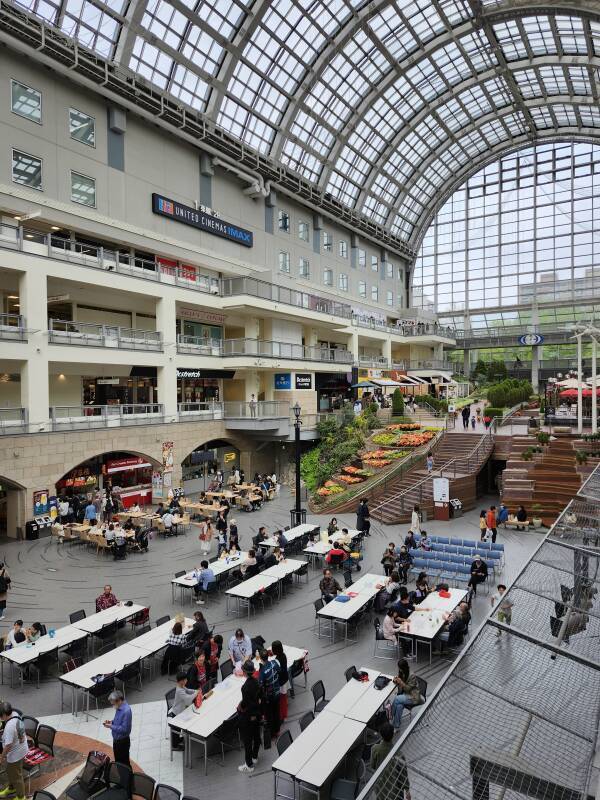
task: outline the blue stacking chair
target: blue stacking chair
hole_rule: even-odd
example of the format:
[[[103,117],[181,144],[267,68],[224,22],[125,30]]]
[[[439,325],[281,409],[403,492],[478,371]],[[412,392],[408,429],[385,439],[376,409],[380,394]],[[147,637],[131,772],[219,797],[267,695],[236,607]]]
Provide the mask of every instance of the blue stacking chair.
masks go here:
[[[462,555],[456,554],[458,555],[451,555],[451,561],[455,564],[459,564],[463,565],[464,563],[464,556]]]
[[[497,543],[491,543],[491,549],[495,551],[505,552],[504,551],[504,545],[505,544],[496,542]]]
[[[422,553],[421,558],[427,560],[431,560],[435,559],[439,557],[439,552],[437,551],[422,551]]]
[[[427,570],[427,574],[433,577],[438,577],[445,568],[444,562],[440,560],[436,561],[432,561],[428,563]]]
[[[428,560],[421,558],[415,558],[413,561],[413,565],[409,571],[411,575],[412,574],[418,575],[421,571],[425,571],[428,565]]]
[[[446,545],[445,548],[445,552],[454,554],[458,553],[458,546],[454,545]]]
[[[450,542],[449,538],[445,537],[438,536],[436,540],[441,544],[450,544]]]
[[[476,541],[463,539],[463,546],[465,547],[474,548],[476,547],[478,543]]]
[[[490,542],[482,541],[478,543],[477,544],[477,549],[482,550],[492,550],[492,547]]]
[[[451,562],[447,562],[442,570],[439,575],[439,579],[449,582],[456,580],[456,567],[457,565]]]
[[[458,548],[458,553],[459,553],[465,556],[470,556],[472,553],[472,549],[468,547],[464,546]]]
[[[464,565],[457,565],[455,579],[458,584],[462,584],[467,585],[470,580],[470,566]]]
[[[463,539],[459,538],[452,538],[451,537],[450,542],[452,545],[461,546],[463,545]]]

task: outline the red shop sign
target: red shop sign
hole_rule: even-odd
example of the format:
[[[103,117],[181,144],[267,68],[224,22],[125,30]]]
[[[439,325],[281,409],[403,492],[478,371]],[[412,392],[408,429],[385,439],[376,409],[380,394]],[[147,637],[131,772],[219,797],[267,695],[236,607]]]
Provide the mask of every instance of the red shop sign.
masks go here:
[[[130,457],[126,458],[108,461],[104,464],[105,472],[109,474],[122,471],[140,468],[151,467],[151,463],[147,462],[145,458],[141,457]]]

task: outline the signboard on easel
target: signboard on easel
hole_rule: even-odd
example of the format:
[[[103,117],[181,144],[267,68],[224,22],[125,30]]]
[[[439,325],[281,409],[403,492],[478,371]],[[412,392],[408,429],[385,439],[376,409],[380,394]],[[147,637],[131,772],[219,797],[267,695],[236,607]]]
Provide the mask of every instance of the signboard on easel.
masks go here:
[[[441,477],[433,478],[434,520],[448,521],[450,516],[449,511],[449,482],[448,478]]]

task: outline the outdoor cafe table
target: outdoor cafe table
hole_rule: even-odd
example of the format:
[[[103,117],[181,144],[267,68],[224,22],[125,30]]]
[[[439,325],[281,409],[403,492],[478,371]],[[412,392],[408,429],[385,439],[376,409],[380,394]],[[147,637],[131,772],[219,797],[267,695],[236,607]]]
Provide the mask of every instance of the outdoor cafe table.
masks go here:
[[[345,594],[352,595],[348,601],[344,602],[333,600],[317,612],[318,622],[318,636],[321,637],[321,619],[329,619],[331,626],[331,637],[333,642],[335,638],[335,624],[342,624],[344,628],[344,640],[348,642],[348,623],[352,616],[359,612],[380,590],[385,583],[386,576],[366,573],[355,583],[346,588]]]
[[[0,653],[1,659],[0,664],[2,684],[4,680],[4,662],[8,662],[10,667],[11,689],[13,688],[13,668],[17,669],[20,675],[21,688],[24,692],[24,671],[28,665],[37,660],[41,655],[55,651],[68,646],[77,641],[87,638],[87,633],[72,625],[67,625],[55,630],[53,636],[46,634],[40,637],[35,643],[23,644]]]
[[[247,557],[247,552],[243,551],[235,558],[216,559],[209,564],[209,567],[213,572],[216,578],[239,566]],[[172,601],[175,602],[175,593],[176,587],[180,588],[181,601],[183,601],[183,593],[185,589],[193,589],[197,584],[197,579],[192,576],[192,570],[185,575],[172,579],[171,583],[172,587]]]
[[[241,689],[245,679],[245,675],[238,675],[234,673],[215,685],[213,692],[210,696],[204,699],[199,709],[190,706],[178,715],[168,720],[168,725],[183,735],[185,751],[184,756],[184,764],[191,769],[192,765],[191,742],[198,742],[203,746],[204,758],[204,772],[207,773],[208,751],[208,739],[215,734],[221,725],[235,713],[241,700]],[[282,644],[289,667],[296,662],[306,658],[307,650],[286,644]],[[255,659],[255,665],[258,670],[258,663]]]
[[[289,543],[302,536],[315,530],[316,525],[304,523],[294,527],[287,531],[283,531],[284,536]],[[278,545],[275,537],[270,537],[260,542],[260,547],[277,547]]]
[[[242,605],[246,604],[248,609],[248,618],[250,618],[251,612],[251,599],[261,591],[278,582],[279,578],[274,576],[267,575],[264,571],[254,576],[227,590],[225,594],[226,596],[226,614],[229,614],[229,603],[231,597],[235,597],[237,601],[237,608],[238,614]]]
[[[418,604],[407,619],[402,621],[401,631],[403,636],[410,636],[413,640],[416,654],[420,643],[429,646],[429,663],[432,663],[432,650],[433,640],[443,628],[447,617],[467,596],[468,590],[453,588],[448,590],[450,597],[441,597],[439,592],[432,592]]]

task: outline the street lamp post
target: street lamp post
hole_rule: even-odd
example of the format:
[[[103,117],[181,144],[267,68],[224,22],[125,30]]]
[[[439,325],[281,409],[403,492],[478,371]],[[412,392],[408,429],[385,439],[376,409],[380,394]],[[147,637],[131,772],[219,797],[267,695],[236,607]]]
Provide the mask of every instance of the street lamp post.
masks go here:
[[[295,437],[295,508],[291,510],[291,523],[292,527],[299,525],[306,522],[306,510],[301,507],[301,491],[300,468],[300,431],[302,422],[300,418],[301,412],[301,407],[297,401],[292,408],[295,419],[294,423]]]

